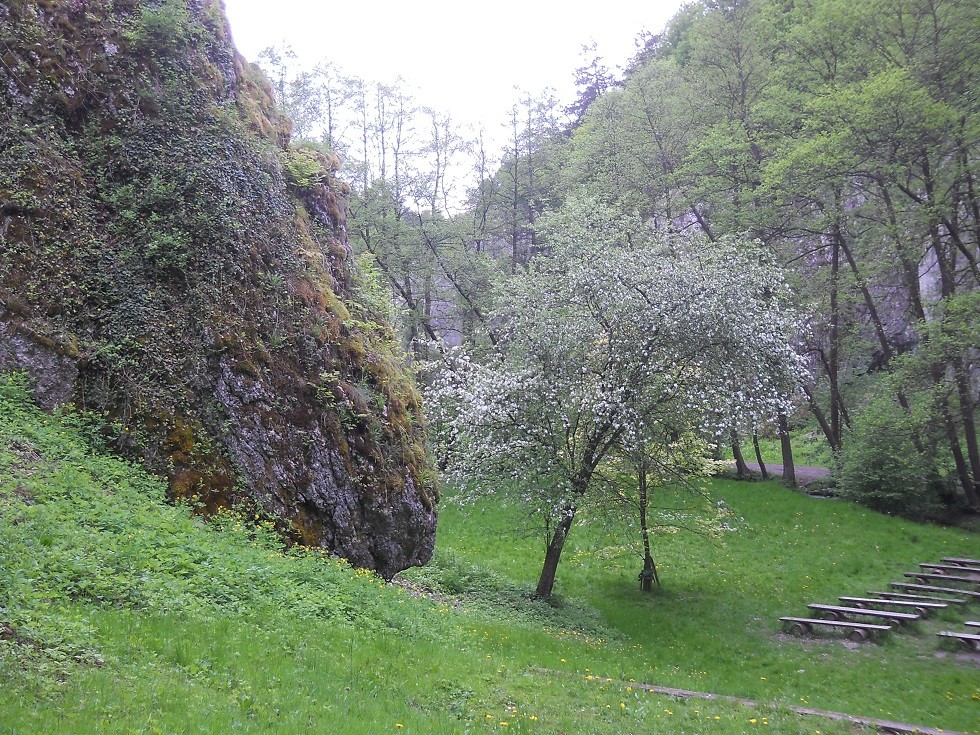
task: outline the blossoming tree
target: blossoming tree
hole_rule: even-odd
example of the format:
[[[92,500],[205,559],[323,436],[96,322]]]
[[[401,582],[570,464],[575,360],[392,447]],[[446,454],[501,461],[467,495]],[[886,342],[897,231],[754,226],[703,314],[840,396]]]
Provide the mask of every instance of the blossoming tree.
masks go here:
[[[449,350],[429,392],[429,411],[439,432],[444,464],[450,477],[477,493],[511,493],[550,520],[547,549],[536,592],[539,597],[551,596],[562,550],[578,509],[603,494],[597,492],[597,471],[617,447],[641,447],[677,417],[695,417],[703,429],[717,432],[730,425],[770,416],[784,404],[801,362],[789,344],[799,325],[787,286],[761,246],[751,242],[708,242],[659,234],[585,196],[574,198],[544,224],[543,233],[549,252],[532,260],[526,272],[506,281],[494,318],[501,326],[495,351],[478,361],[461,349]]]

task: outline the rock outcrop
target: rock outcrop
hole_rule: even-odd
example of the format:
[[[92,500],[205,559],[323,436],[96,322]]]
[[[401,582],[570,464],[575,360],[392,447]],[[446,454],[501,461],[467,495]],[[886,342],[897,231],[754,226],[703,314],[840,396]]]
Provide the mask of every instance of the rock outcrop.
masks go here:
[[[288,538],[326,548],[388,578],[401,569],[428,561],[434,542],[437,496],[425,453],[419,395],[404,367],[391,332],[359,295],[345,236],[346,188],[334,176],[336,161],[328,152],[289,145],[289,123],[275,109],[266,79],[233,48],[222,5],[214,0],[6,0],[0,14],[0,369],[23,369],[35,377],[39,401],[48,407],[71,401],[80,408],[104,412],[120,430],[110,437],[118,448],[168,477],[174,497],[192,499],[206,510],[244,502],[273,517]]]

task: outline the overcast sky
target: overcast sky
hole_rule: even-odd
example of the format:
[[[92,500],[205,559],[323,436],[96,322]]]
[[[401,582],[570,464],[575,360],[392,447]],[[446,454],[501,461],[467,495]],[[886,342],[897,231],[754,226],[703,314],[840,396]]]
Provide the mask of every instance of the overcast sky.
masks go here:
[[[634,39],[642,30],[660,31],[681,4],[681,0],[601,0],[594,2],[539,0],[487,0],[478,3],[461,0],[425,0],[416,3],[396,0],[342,0],[334,3],[311,0],[224,0],[235,41],[241,53],[252,62],[265,47],[287,43],[297,52],[304,67],[325,59],[335,62],[347,73],[373,81],[390,81],[400,75],[416,89],[419,102],[451,113],[457,122],[485,127],[492,138],[515,98],[514,86],[533,94],[552,86],[563,100],[570,99],[575,68],[581,65],[581,46],[594,41],[611,69],[622,65],[635,53]]]

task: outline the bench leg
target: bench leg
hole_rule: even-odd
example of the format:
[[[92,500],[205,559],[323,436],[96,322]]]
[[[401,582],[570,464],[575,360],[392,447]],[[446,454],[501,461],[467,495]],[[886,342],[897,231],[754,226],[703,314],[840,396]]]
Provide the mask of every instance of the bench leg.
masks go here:
[[[855,629],[850,632],[848,636],[851,641],[858,642],[862,642],[868,640],[870,637],[870,632],[866,630],[862,629]]]
[[[804,635],[811,632],[811,625],[801,622],[794,622],[789,625],[789,633],[796,635]]]

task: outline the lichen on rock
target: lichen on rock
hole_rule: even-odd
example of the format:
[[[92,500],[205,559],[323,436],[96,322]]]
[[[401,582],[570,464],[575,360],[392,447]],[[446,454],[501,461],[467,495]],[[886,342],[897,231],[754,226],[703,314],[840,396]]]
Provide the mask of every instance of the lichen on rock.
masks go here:
[[[0,368],[30,371],[47,406],[70,401],[83,408],[104,411],[126,428],[118,447],[169,477],[173,496],[195,497],[205,509],[248,501],[276,517],[288,538],[330,550],[389,578],[399,570],[429,560],[434,542],[437,494],[427,462],[420,400],[388,327],[360,297],[345,233],[347,188],[335,178],[336,162],[328,152],[290,147],[288,121],[276,111],[266,79],[235,52],[220,2],[213,0],[11,0],[0,6],[0,361]]]

